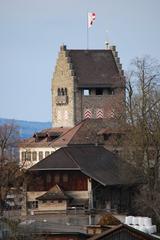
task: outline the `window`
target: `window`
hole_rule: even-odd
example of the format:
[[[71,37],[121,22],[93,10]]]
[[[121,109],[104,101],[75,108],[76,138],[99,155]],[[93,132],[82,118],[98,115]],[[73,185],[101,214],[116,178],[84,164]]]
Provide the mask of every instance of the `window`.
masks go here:
[[[101,88],[96,88],[96,95],[103,95],[103,89]]]
[[[31,161],[31,153],[32,152],[28,151],[26,153],[26,160]]]
[[[47,200],[42,200],[42,203],[47,203]]]
[[[58,88],[57,90],[57,94],[58,96],[62,96],[67,95],[67,88]]]
[[[52,179],[50,174],[47,174],[46,178],[46,182],[48,183],[52,183],[51,182]]]
[[[114,89],[112,88],[107,88],[107,91],[109,95],[113,95],[114,93]]]
[[[67,95],[67,88],[64,89],[64,94]]]
[[[65,94],[64,90],[65,89],[61,88],[61,95],[64,96]]]
[[[41,150],[39,153],[39,161],[43,159],[43,152]]]
[[[61,94],[60,88],[58,88],[58,96],[62,95]]]
[[[56,174],[54,177],[54,179],[55,183],[59,183],[60,182],[60,178],[59,174]]]
[[[21,155],[22,161],[25,161],[26,159],[26,152],[22,152]]]
[[[84,96],[88,96],[91,95],[91,89],[83,89],[83,94]]]
[[[62,200],[58,200],[58,203],[62,203],[64,201]]]
[[[29,209],[33,209],[38,208],[38,201],[28,201],[27,204]]]
[[[49,154],[50,156],[50,152],[48,151],[45,152],[45,156],[46,158]]]
[[[35,151],[33,152],[32,153],[32,159],[33,161],[37,161],[37,152]]]
[[[68,174],[64,174],[63,177],[63,182],[68,182]]]

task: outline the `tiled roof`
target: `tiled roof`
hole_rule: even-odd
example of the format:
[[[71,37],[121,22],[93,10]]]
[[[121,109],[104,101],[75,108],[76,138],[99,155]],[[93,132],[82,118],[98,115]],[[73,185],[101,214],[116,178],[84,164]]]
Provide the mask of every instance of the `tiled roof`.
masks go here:
[[[95,235],[87,240],[104,240],[110,239],[108,240],[117,239],[121,239],[120,237],[120,233],[123,231],[124,231],[129,235],[125,237],[124,238],[124,234],[122,239],[135,239],[140,240],[140,239],[147,240],[154,240],[159,239],[157,237],[147,233],[145,233],[130,226],[124,224],[120,224],[120,225],[114,227],[101,233],[102,234]],[[116,235],[117,233],[117,237]]]
[[[124,134],[128,131],[127,130],[120,128],[115,128],[117,127],[113,128],[103,128],[97,133],[98,135],[107,134]]]
[[[19,147],[25,148],[28,147],[50,147],[51,142],[54,142],[56,138],[52,140],[52,137],[58,137],[58,135],[60,136],[69,130],[71,128],[58,127],[60,128],[53,128],[42,130],[41,132],[35,133],[32,137],[25,139],[20,142]],[[37,141],[36,139],[38,136],[39,140]]]
[[[103,127],[103,129],[110,128],[116,126],[117,123],[112,120],[113,121],[110,121],[106,119],[85,119],[74,127],[62,135],[52,143],[50,144],[53,146],[63,146],[75,144],[103,144],[103,139],[100,139],[100,136],[99,138],[98,133]]]
[[[74,146],[64,147],[61,148],[44,159],[30,168],[29,171],[50,170],[79,170],[83,173],[88,176],[105,186],[108,185],[134,184],[140,181],[137,173],[134,167],[118,158],[116,155],[101,146],[83,145],[72,145]]]
[[[62,190],[56,183],[56,185],[52,187],[49,191],[42,195],[36,198],[38,200],[68,200],[70,197],[62,191]]]
[[[71,63],[73,64],[73,68],[76,75],[76,76],[78,87],[124,87],[124,79],[120,77],[119,71],[115,61],[115,59],[111,50],[66,50],[66,51],[71,59]]]

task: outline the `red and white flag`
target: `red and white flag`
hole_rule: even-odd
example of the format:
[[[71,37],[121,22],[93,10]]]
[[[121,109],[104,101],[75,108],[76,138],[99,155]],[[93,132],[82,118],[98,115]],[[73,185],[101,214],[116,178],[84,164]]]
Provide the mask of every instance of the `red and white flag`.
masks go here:
[[[89,12],[88,15],[88,28],[89,28],[93,25],[93,21],[94,22],[96,18],[96,14],[92,12],[93,13]]]

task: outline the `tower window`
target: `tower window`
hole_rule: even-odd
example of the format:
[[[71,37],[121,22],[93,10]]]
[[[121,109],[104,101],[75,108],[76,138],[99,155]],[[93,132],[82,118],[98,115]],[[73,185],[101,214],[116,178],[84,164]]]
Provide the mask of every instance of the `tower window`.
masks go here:
[[[103,95],[103,89],[101,88],[96,88],[96,95]]]
[[[61,90],[61,95],[64,96],[65,94],[63,87]]]
[[[114,93],[114,89],[112,88],[107,88],[107,91],[109,95],[113,95]]]
[[[58,96],[62,95],[61,94],[60,88],[58,88]]]
[[[67,95],[67,88],[58,88],[57,90],[57,94],[58,96],[62,96]]]
[[[91,95],[91,89],[83,89],[83,94],[84,96],[88,96]]]

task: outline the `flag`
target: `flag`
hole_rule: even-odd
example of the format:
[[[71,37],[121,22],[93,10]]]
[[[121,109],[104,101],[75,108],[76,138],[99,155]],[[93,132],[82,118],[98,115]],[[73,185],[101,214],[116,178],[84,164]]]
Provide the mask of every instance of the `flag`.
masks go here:
[[[89,12],[88,15],[88,28],[90,28],[95,20],[96,18],[96,14],[92,12],[93,13]]]

